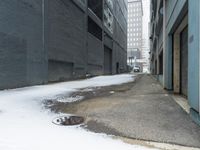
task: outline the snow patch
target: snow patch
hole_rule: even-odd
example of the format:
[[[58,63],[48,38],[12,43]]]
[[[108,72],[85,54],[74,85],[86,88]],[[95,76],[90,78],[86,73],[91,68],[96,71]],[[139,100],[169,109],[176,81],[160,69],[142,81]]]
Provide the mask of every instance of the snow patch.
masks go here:
[[[80,96],[76,95],[78,96],[69,97],[65,98],[66,97],[56,99],[57,102],[68,103],[70,103],[80,101],[85,98],[83,97],[85,96]]]
[[[114,94],[116,92],[114,91],[110,91],[110,94]]]
[[[82,149],[93,150],[93,149],[98,150],[109,150],[113,149],[118,150],[138,150],[136,149],[145,150],[149,149],[144,147],[135,145],[129,145],[122,142],[118,140],[114,140],[109,137],[105,135],[88,132],[83,129],[79,127],[72,127],[58,126],[53,124],[52,121],[55,118],[61,115],[67,115],[65,114],[56,114],[43,107],[43,102],[47,99],[55,99],[59,98],[59,95],[71,95],[71,93],[78,91],[78,89],[91,87],[102,86],[114,85],[133,81],[133,75],[116,75],[114,76],[105,76],[97,77],[85,80],[59,83],[48,85],[28,87],[24,88],[9,90],[5,90],[0,92],[0,110],[3,110],[3,113],[0,113],[0,150],[48,150],[69,149],[78,150]],[[76,97],[70,98],[64,99],[57,99],[61,101],[73,102],[82,98],[83,97]]]

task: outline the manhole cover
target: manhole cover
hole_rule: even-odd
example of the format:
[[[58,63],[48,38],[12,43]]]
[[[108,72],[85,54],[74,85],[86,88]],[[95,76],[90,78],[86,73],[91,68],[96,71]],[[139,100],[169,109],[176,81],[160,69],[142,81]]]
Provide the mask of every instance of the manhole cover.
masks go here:
[[[52,121],[52,122],[57,125],[71,126],[76,125],[82,124],[84,122],[84,118],[80,116],[64,116],[56,118]]]

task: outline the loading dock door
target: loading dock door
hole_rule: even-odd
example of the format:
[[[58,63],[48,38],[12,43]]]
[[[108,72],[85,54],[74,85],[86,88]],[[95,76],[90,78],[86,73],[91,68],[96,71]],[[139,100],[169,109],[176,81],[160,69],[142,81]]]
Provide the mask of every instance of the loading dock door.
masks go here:
[[[104,47],[104,74],[111,74],[112,72],[112,50],[105,46]]]
[[[180,88],[181,94],[186,95],[184,96],[188,96],[188,68],[188,27],[187,27],[181,32],[180,37],[181,41],[180,42],[180,49],[181,47],[180,54],[181,58],[180,61],[181,59],[180,68]]]

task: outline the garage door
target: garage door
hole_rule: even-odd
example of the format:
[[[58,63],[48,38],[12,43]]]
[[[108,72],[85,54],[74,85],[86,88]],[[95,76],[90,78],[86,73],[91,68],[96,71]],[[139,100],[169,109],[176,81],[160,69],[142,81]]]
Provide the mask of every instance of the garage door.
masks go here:
[[[180,83],[181,81],[180,85],[181,93],[182,94],[186,96],[189,94],[187,94],[188,90],[188,27],[186,27],[181,33],[181,49],[180,54],[181,52],[180,56],[181,54],[181,64],[180,62],[181,67],[180,67],[181,69],[180,80],[181,78]]]
[[[104,74],[111,74],[112,72],[112,50],[106,47],[104,47]]]

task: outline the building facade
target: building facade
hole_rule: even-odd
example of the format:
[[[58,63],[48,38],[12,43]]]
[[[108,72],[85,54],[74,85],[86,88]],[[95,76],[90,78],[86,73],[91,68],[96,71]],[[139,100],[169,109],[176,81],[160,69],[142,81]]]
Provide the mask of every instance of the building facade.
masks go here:
[[[143,72],[148,73],[149,73],[149,66],[150,68],[149,61],[149,57],[150,47],[149,32],[150,16],[150,0],[142,0],[143,8],[143,33],[142,37],[143,35],[142,46],[142,54],[143,68]]]
[[[129,0],[128,3],[128,49],[127,53],[128,57],[128,64],[131,66],[137,62],[137,60],[142,58],[142,29],[143,25],[142,23],[143,11],[142,0]],[[141,65],[141,68],[142,66],[143,65],[138,62],[136,65]]]
[[[50,82],[64,81],[65,80],[84,77],[88,74],[92,75],[111,74],[120,73],[126,71],[127,65],[127,0],[67,0],[14,0],[12,1],[0,1],[0,21],[1,19],[0,29],[0,89],[11,88],[40,84],[44,84]]]
[[[164,88],[172,91],[175,93],[180,94],[186,97],[190,106],[190,114],[194,121],[200,124],[200,63],[200,35],[200,0],[151,0],[151,25],[150,29],[151,33],[150,35],[151,45],[151,55],[150,59],[151,63],[151,73],[157,76],[158,80],[162,83]]]

